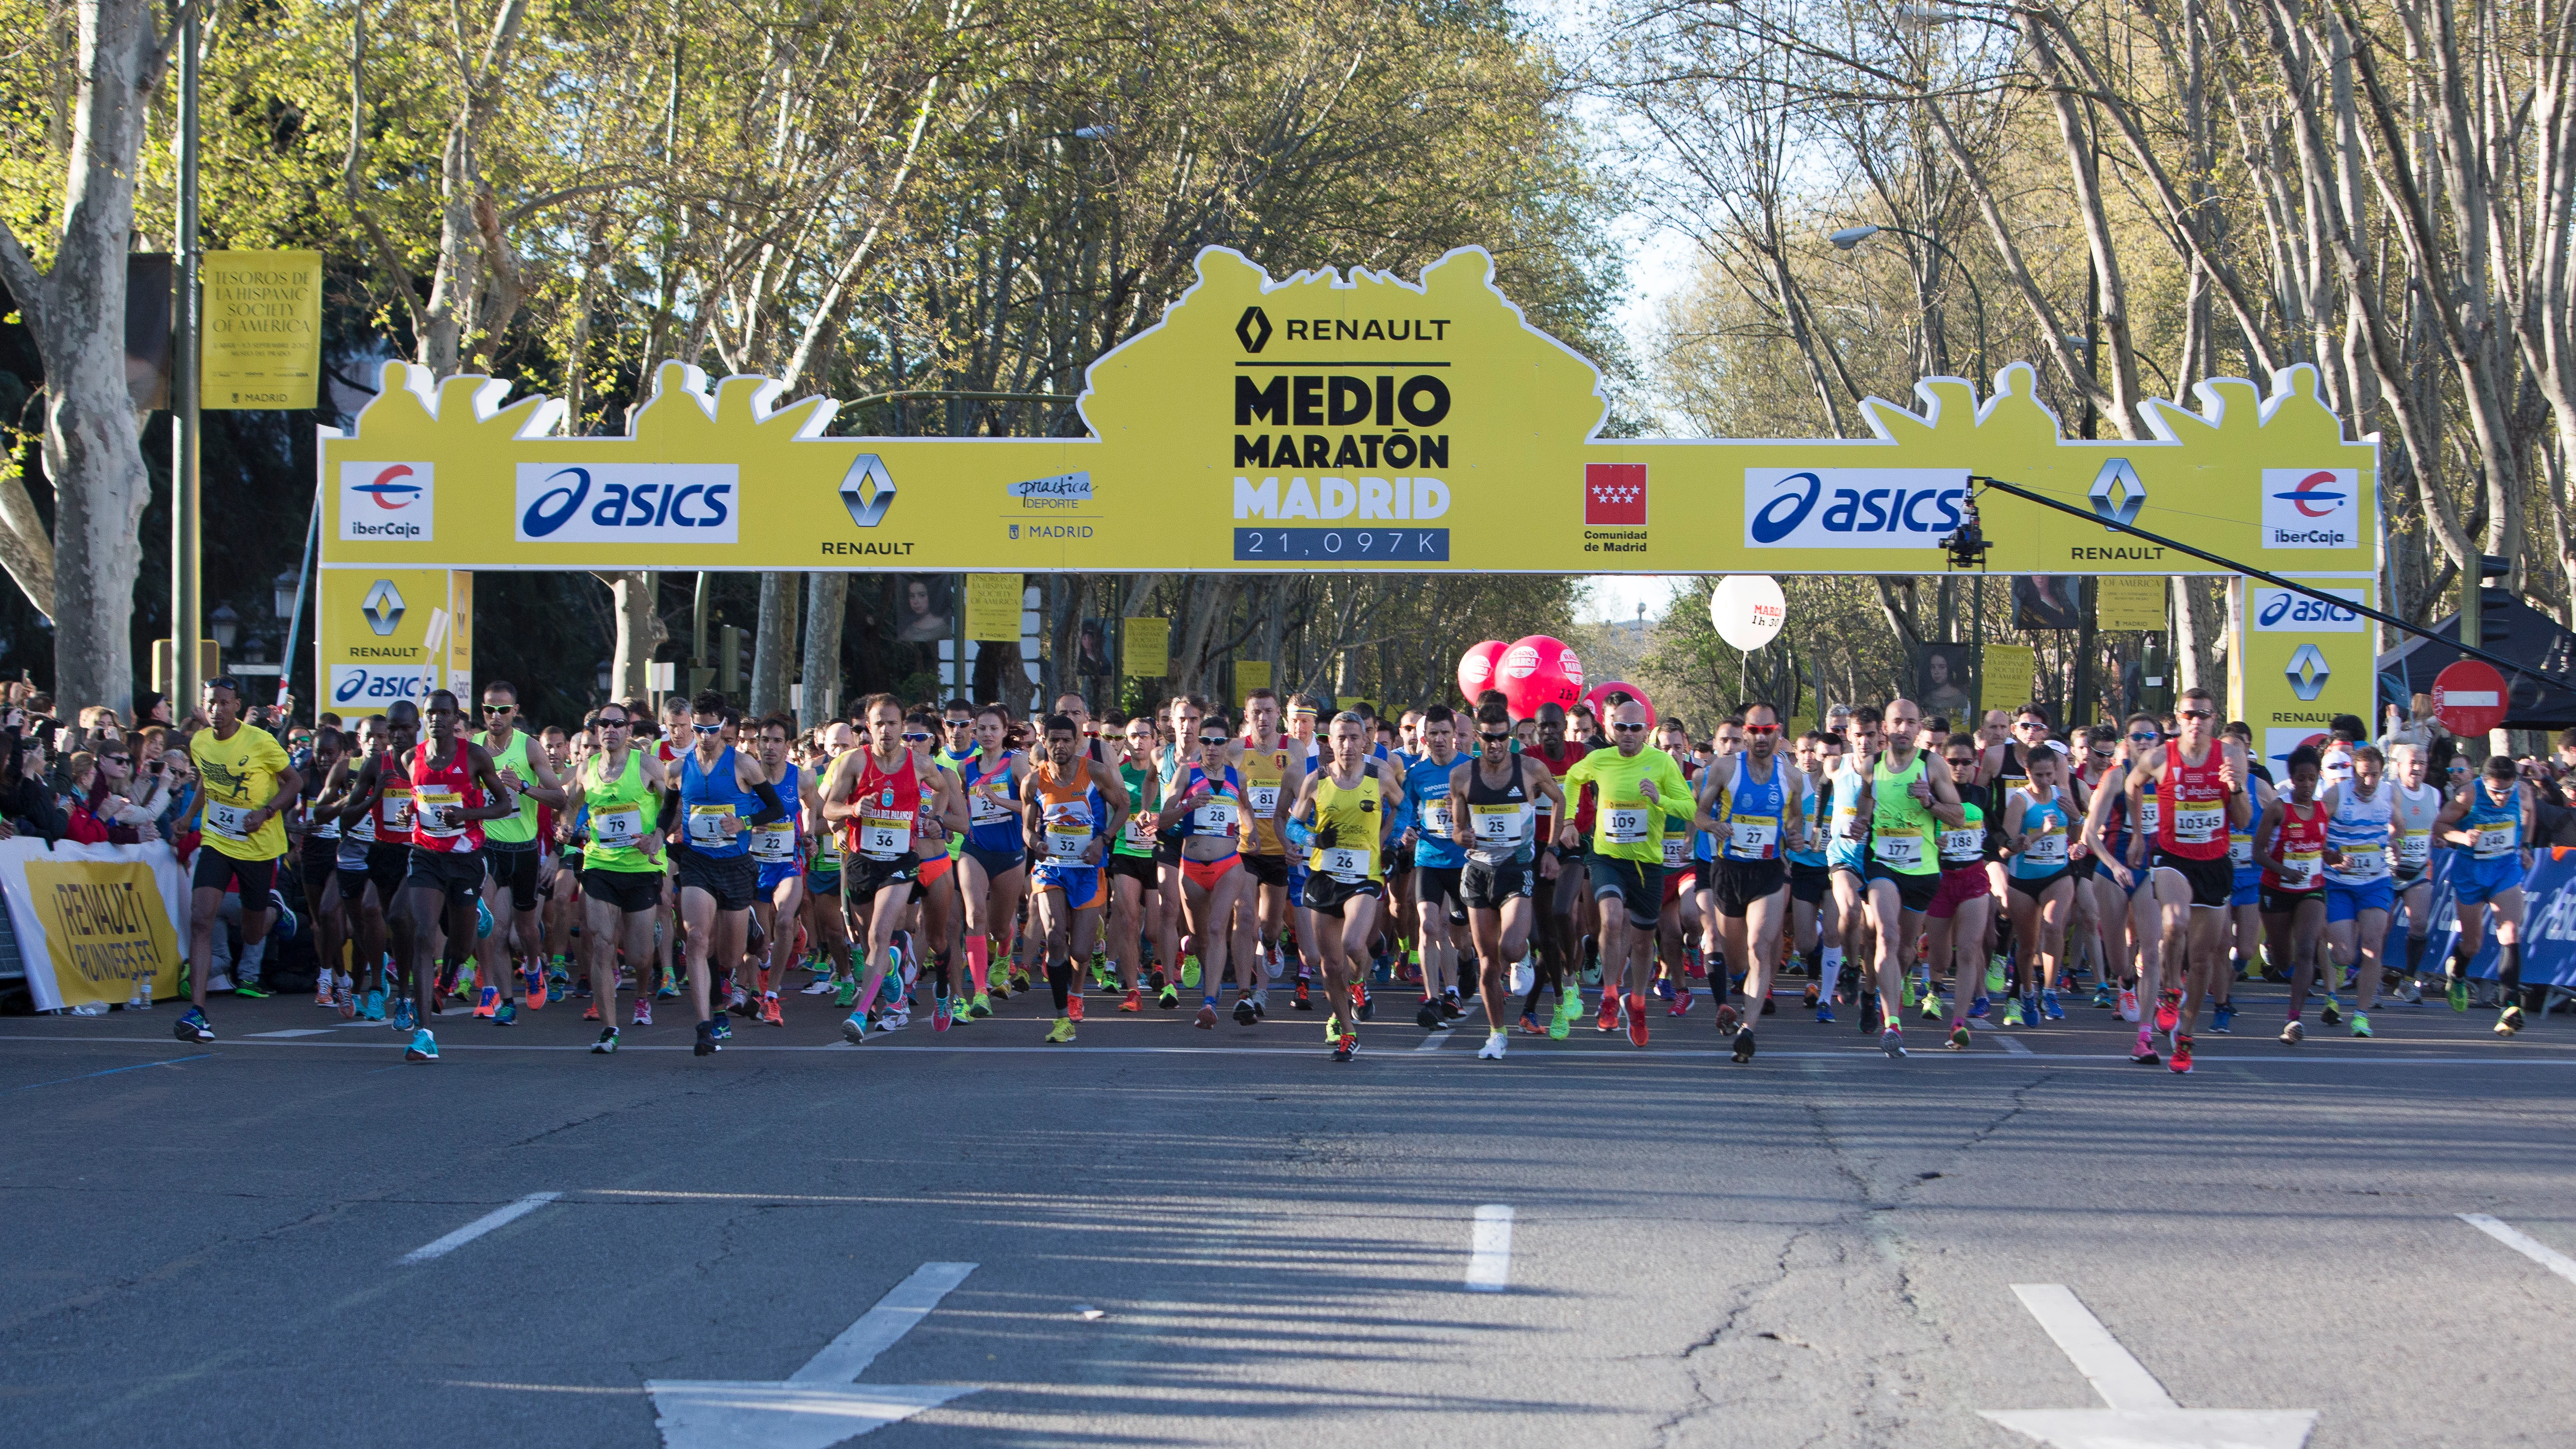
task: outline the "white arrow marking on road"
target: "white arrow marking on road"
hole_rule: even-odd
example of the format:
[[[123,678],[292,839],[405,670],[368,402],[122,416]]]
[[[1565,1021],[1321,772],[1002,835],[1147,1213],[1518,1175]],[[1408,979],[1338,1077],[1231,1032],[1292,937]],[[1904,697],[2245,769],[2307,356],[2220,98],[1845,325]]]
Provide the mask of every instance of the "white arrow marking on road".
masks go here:
[[[2059,1449],[2300,1449],[2315,1425],[2316,1411],[2245,1411],[2185,1409],[2177,1405],[2161,1385],[2062,1284],[2015,1284],[2013,1291],[2109,1406],[2101,1410],[1980,1411],[1981,1416]]]
[[[2489,1215],[2464,1213],[2457,1215],[2461,1220],[2570,1281],[2576,1281],[2576,1260],[2569,1257]]]
[[[1508,1205],[1484,1205],[1476,1209],[1471,1241],[1471,1257],[1465,1277],[1465,1287],[1471,1291],[1503,1293],[1508,1287],[1514,1209]]]
[[[976,1391],[975,1386],[855,1385],[852,1381],[915,1326],[977,1267],[973,1263],[926,1263],[784,1381],[647,1381],[665,1449],[823,1449]]]

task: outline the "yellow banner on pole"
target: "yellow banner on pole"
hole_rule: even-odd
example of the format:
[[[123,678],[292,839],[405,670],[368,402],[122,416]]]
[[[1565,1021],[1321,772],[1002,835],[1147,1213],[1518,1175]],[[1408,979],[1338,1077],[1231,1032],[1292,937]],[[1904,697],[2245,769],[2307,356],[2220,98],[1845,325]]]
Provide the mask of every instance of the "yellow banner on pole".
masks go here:
[[[1124,653],[1124,672],[1127,676],[1142,678],[1163,678],[1169,675],[1169,621],[1161,618],[1129,617],[1122,621]]]
[[[2349,713],[2369,721],[2374,704],[2375,636],[2371,623],[2357,612],[2249,579],[2237,579],[2230,586],[2240,591],[2239,614],[2245,623],[2242,647],[2230,651],[2228,713],[2252,727],[2259,756],[2281,781],[2287,779],[2286,757],[2301,744],[2323,745],[2335,715]],[[2323,591],[2363,607],[2376,607],[2370,584],[2302,578],[2297,581],[2323,586]]]
[[[1271,664],[1266,660],[1239,660],[1234,663],[1234,679],[1237,704],[1242,705],[1253,690],[1273,688]]]
[[[2034,699],[2036,659],[2034,647],[1990,644],[1985,647],[1981,684],[1982,708],[2015,708]]]
[[[2097,631],[2109,632],[2162,632],[2167,622],[2166,586],[2164,578],[2106,576],[2094,580]]]
[[[967,580],[966,621],[968,638],[973,641],[994,642],[1016,642],[1023,637],[1022,622],[1024,607],[1024,576],[1016,573],[1004,574],[971,574]]]
[[[468,571],[328,568],[322,570],[317,626],[322,706],[352,719],[380,711],[400,698],[422,705],[433,690],[447,688],[464,699],[471,688],[472,576]]]
[[[320,350],[322,254],[315,250],[262,252],[214,251],[204,254],[202,266],[203,311],[201,407],[208,410],[312,409],[317,401]]]

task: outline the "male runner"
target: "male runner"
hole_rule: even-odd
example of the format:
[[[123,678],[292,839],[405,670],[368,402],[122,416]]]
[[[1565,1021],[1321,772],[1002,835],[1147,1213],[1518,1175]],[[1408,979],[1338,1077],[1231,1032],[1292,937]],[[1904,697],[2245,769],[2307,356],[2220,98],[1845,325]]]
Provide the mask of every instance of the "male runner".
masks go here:
[[[530,1009],[541,1009],[547,1002],[544,944],[539,918],[542,840],[538,829],[541,806],[560,808],[566,796],[548,759],[518,722],[515,686],[497,679],[484,687],[481,707],[485,728],[471,737],[491,757],[502,781],[515,793],[516,807],[511,815],[490,820],[484,827],[484,850],[491,877],[485,889],[485,905],[496,922],[507,922],[480,945],[477,955],[485,982],[500,980],[507,961],[515,958],[526,963],[521,969],[522,983]]]
[[[1902,697],[1891,700],[1884,710],[1884,749],[1869,770],[1867,795],[1871,837],[1865,876],[1876,943],[1876,973],[1882,1017],[1881,1048],[1894,1060],[1906,1056],[1901,1030],[1907,957],[1919,935],[1923,914],[1938,891],[1939,871],[1935,833],[1940,826],[1955,829],[1964,824],[1964,812],[1945,759],[1918,749],[1922,715],[1916,703]]]
[[[1680,803],[1690,790],[1673,758],[1645,744],[1648,726],[1643,705],[1632,700],[1612,707],[1610,725],[1615,748],[1588,752],[1564,773],[1560,782],[1569,792],[1589,784],[1597,791],[1596,827],[1591,836],[1589,876],[1595,902],[1616,901],[1619,909],[1601,908],[1603,1005],[1599,1027],[1615,1031],[1620,1007],[1625,1006],[1631,1043],[1642,1049],[1648,1041],[1645,995],[1654,971],[1654,946],[1661,901],[1662,839],[1669,825],[1664,802]],[[1577,820],[1567,819],[1557,828],[1560,847],[1573,848],[1583,840]]]
[[[1291,819],[1311,829],[1314,842],[1304,896],[1319,928],[1313,937],[1317,966],[1331,1013],[1326,1026],[1336,1062],[1354,1057],[1365,987],[1360,983],[1368,956],[1368,944],[1383,898],[1383,854],[1394,824],[1392,804],[1400,792],[1393,765],[1373,758],[1367,723],[1357,712],[1345,711],[1335,715],[1328,734],[1333,753],[1329,766],[1307,776],[1291,808]]]
[[[1445,704],[1434,704],[1407,719],[1414,722],[1423,752],[1404,767],[1403,796],[1409,823],[1398,845],[1411,845],[1422,976],[1417,1024],[1426,1030],[1445,1030],[1464,1013],[1459,991],[1460,971],[1454,929],[1468,924],[1461,878],[1468,858],[1453,829],[1455,809],[1452,782],[1459,763],[1455,715]]]
[[[2467,971],[2482,947],[2486,928],[2491,918],[2499,946],[2498,979],[2501,1010],[2493,1031],[2508,1039],[2523,1028],[2520,937],[2524,912],[2523,882],[2528,869],[2525,857],[2530,824],[2538,815],[2531,784],[2521,779],[2509,755],[2491,755],[2477,778],[2461,789],[2437,819],[2436,836],[2461,850],[2452,867],[2460,930],[2449,964],[2450,1001],[2454,1011],[2468,1008]]]
[[[1509,970],[1525,949],[1533,921],[1535,806],[1544,799],[1561,818],[1565,800],[1553,774],[1512,751],[1509,710],[1498,698],[1479,705],[1476,718],[1480,748],[1474,759],[1451,766],[1449,797],[1454,804],[1447,817],[1452,839],[1467,853],[1459,885],[1479,963],[1480,991],[1490,1031],[1478,1059],[1499,1060],[1504,1056],[1511,1003]],[[1534,1034],[1539,1030],[1534,1014],[1522,1014],[1521,1029]]]
[[[778,713],[756,723],[757,762],[788,812],[786,818],[753,828],[749,853],[758,870],[753,907],[754,919],[767,938],[768,954],[758,1007],[758,1020],[784,1027],[780,995],[788,968],[796,960],[796,941],[805,893],[806,802],[812,798],[812,776],[789,758],[789,743],[796,729],[792,718]]]
[[[464,715],[453,692],[436,689],[427,700],[428,739],[413,748],[406,762],[413,803],[410,858],[403,886],[404,908],[412,938],[414,1000],[423,1018],[434,1013],[440,987],[436,956],[443,927],[445,954],[454,965],[470,959],[479,942],[478,903],[484,882],[483,823],[515,814],[518,808],[487,752],[460,735]],[[490,1019],[498,1026],[515,1026],[517,1014],[507,973],[480,982],[474,1016]],[[439,1049],[426,1024],[416,1029],[406,1060],[437,1061]]]
[[[1725,970],[1743,969],[1741,1016],[1720,982],[1712,982],[1720,997],[1716,1028],[1721,1034],[1734,1026],[1733,1059],[1749,1063],[1756,1049],[1753,1019],[1771,1008],[1771,987],[1783,926],[1789,914],[1789,885],[1781,847],[1807,845],[1809,831],[1803,808],[1803,781],[1776,752],[1781,729],[1777,707],[1764,699],[1745,705],[1741,728],[1748,748],[1725,757],[1702,774],[1692,824],[1715,839],[1714,898],[1724,942]]]
[[[1257,925],[1257,960],[1262,971],[1256,983],[1256,1005],[1266,996],[1266,982],[1285,973],[1280,956],[1281,933],[1289,925],[1291,854],[1282,828],[1288,806],[1295,798],[1306,772],[1304,752],[1292,735],[1282,734],[1279,697],[1267,687],[1250,691],[1245,704],[1245,731],[1237,762],[1246,798],[1241,847],[1244,864],[1258,890],[1246,893]],[[1240,928],[1235,937],[1239,948],[1246,939]]]
[[[237,888],[242,915],[242,945],[233,971],[236,995],[266,996],[257,986],[260,955],[273,912],[270,898],[287,839],[281,813],[299,797],[302,780],[273,734],[244,724],[238,681],[225,674],[206,681],[200,698],[209,726],[191,735],[188,756],[201,784],[201,847],[191,871],[189,980],[191,1005],[173,1027],[180,1041],[211,1042],[216,1038],[204,1010],[211,972],[213,934],[227,885]]]
[[[2214,974],[2226,964],[2225,930],[2234,888],[2229,841],[2230,827],[2253,817],[2243,752],[2214,736],[2215,698],[2203,687],[2185,689],[2177,711],[2178,735],[2147,750],[2129,774],[2128,794],[2143,807],[2151,789],[2156,812],[2153,888],[2163,921],[2159,952],[2163,974],[2177,985],[2165,986],[2149,974],[2157,966],[2142,955],[2142,995],[2157,1003],[2150,1022],[2142,1022],[2132,1061],[2156,1065],[2149,1025],[2166,1033],[2176,1073],[2190,1071],[2191,1037],[2202,996],[2213,994]],[[2150,833],[2141,818],[2140,834]]]
[[[1872,1026],[1877,992],[1874,978],[1874,948],[1867,879],[1869,819],[1863,808],[1872,770],[1884,743],[1883,714],[1876,706],[1862,705],[1849,712],[1851,734],[1838,766],[1827,773],[1831,822],[1825,849],[1832,893],[1843,945],[1841,964],[1853,976],[1853,987],[1843,998],[1858,1003],[1859,1029],[1865,1034]],[[1817,1006],[1817,1022],[1832,1023],[1831,1001],[1842,988],[1842,971],[1828,969]],[[1862,961],[1872,962],[1872,969],[1863,970]]]
[[[1042,940],[1046,975],[1058,1016],[1045,1041],[1063,1045],[1074,1041],[1078,1006],[1077,957],[1086,956],[1106,895],[1101,864],[1131,809],[1118,769],[1090,756],[1074,719],[1057,713],[1044,719],[1046,758],[1030,774],[1023,815],[1026,843],[1039,857],[1032,873],[1032,908]]]
[[[584,908],[583,946],[594,1005],[602,1015],[603,1029],[592,1047],[593,1054],[614,1054],[619,1042],[615,1013],[621,954],[637,973],[633,1026],[652,1025],[654,930],[665,875],[659,817],[669,778],[656,750],[630,741],[633,717],[626,704],[612,702],[599,709],[594,722],[600,741],[598,750],[577,770],[567,789],[565,813],[586,821],[580,878]]]
[[[2391,861],[2394,844],[2394,784],[2383,775],[2383,757],[2376,746],[2359,742],[2348,748],[2349,778],[2327,788],[2323,800],[2326,816],[2325,936],[2324,1025],[2336,1025],[2335,973],[2347,966],[2356,967],[2351,1035],[2366,1038],[2373,1035],[2368,1014],[2376,1005],[2381,982],[2383,949],[2395,893]]]
[[[2394,904],[2404,910],[2407,924],[2406,957],[2400,1000],[2409,1005],[2422,1005],[2425,976],[2423,965],[2432,926],[2430,872],[2432,831],[2447,801],[2443,791],[2425,782],[2427,752],[2413,741],[2400,741],[2391,747],[2393,780],[2391,835],[2396,859],[2393,872]]]
[[[1571,822],[1581,840],[1589,840],[1596,818],[1592,790],[1564,791],[1565,804],[1539,819],[1539,839],[1545,846],[1537,889],[1536,973],[1522,1013],[1533,1016],[1539,994],[1553,985],[1558,999],[1556,1014],[1569,1024],[1581,1012],[1581,978],[1584,968],[1583,942],[1594,911],[1586,877],[1584,848],[1558,844],[1563,827]],[[1560,784],[1590,748],[1567,738],[1567,713],[1560,704],[1541,704],[1533,722],[1534,746],[1525,752],[1546,766]],[[1605,991],[1604,1016],[1610,1015],[1610,996]],[[1551,1026],[1550,1036],[1561,1035]]]
[[[920,867],[914,840],[924,794],[937,796],[943,788],[935,769],[905,741],[906,713],[892,694],[878,693],[863,699],[859,710],[868,730],[868,744],[835,760],[822,791],[822,817],[844,834],[843,898],[867,916],[865,975],[849,998],[857,1004],[841,1030],[851,1044],[862,1044],[873,1031],[892,1030],[897,1017],[876,1014],[880,987],[896,963],[893,939]]]

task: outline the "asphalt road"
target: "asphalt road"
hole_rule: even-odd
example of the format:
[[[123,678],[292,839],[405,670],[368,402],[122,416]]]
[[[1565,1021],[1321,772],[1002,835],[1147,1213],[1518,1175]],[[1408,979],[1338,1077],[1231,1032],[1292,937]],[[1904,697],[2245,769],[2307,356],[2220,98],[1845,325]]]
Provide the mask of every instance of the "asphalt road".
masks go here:
[[[444,1017],[441,1063],[404,1065],[400,1037],[288,999],[215,1005],[216,1045],[174,1043],[174,1014],[0,1020],[10,1251],[0,1265],[0,1443],[64,1445],[657,1445],[648,1380],[784,1380],[925,1262],[977,1266],[863,1372],[865,1385],[972,1385],[953,1402],[873,1432],[870,1445],[2007,1445],[2032,1443],[1978,1412],[2105,1406],[2012,1285],[2062,1284],[2182,1408],[2316,1411],[2313,1445],[2566,1445],[2576,1414],[2576,1282],[2459,1217],[2483,1213],[2539,1251],[2576,1257],[2576,1031],[2565,1016],[2500,1043],[2481,1014],[2388,1008],[2374,1042],[2319,1031],[2295,1050],[2269,1040],[2278,993],[2256,987],[2235,1038],[2204,1036],[2196,1075],[2132,1067],[2107,1011],[1949,1055],[1925,1031],[1904,1063],[1784,1005],[1752,1066],[1729,1063],[1703,1006],[1640,1050],[1583,1026],[1564,1044],[1516,1037],[1505,1063],[1476,1062],[1472,1030],[1425,1051],[1409,1011],[1381,1010],[1353,1064],[1328,1061],[1312,1015],[1200,1033],[1179,1013],[1120,1019],[1098,998],[1075,1046],[1044,1048],[1034,1000],[942,1037],[922,1025],[862,1049],[836,1043],[833,1012],[793,997],[785,1030],[742,1025],[722,1056],[693,1059],[683,1012],[596,1059],[576,1010],[556,1004],[511,1031]],[[558,1194],[432,1258],[402,1261],[510,1203]]]

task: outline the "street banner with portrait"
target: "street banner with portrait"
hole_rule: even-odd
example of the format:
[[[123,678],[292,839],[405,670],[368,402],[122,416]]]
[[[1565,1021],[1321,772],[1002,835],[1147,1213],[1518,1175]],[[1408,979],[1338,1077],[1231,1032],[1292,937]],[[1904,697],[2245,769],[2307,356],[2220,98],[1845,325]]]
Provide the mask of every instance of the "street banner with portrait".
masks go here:
[[[1914,697],[1925,718],[1945,716],[1957,724],[1968,720],[1966,727],[1973,727],[1974,699],[1971,694],[1973,645],[1962,643],[1927,643],[1920,646]]]
[[[0,889],[19,948],[33,1005],[40,1011],[97,1003],[122,1004],[133,997],[135,978],[149,976],[156,999],[178,994],[186,878],[166,841],[135,845],[85,845],[64,841],[49,847],[40,837],[20,836],[0,841]]]

